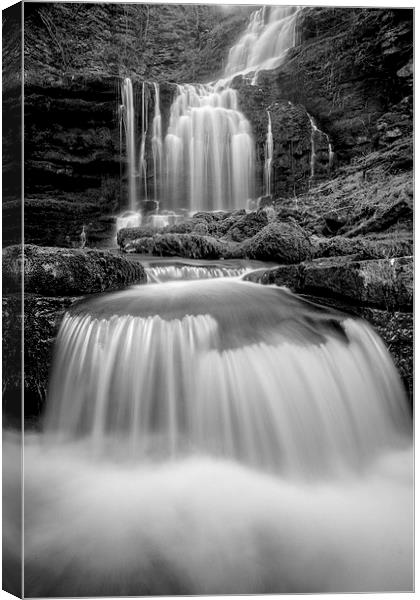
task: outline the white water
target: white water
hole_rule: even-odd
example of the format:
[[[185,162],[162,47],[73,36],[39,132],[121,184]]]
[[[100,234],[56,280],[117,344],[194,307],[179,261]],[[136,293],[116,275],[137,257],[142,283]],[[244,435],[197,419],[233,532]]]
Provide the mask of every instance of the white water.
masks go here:
[[[408,591],[412,589],[412,504],[411,423],[400,381],[385,347],[368,325],[306,302],[286,291],[231,279],[187,281],[148,285],[89,299],[66,316],[58,337],[44,433],[25,435],[25,571],[27,596],[223,594]],[[19,445],[5,438],[6,542],[8,560],[17,560],[19,544],[7,517],[15,508],[8,496],[19,483],[8,466]]]
[[[155,110],[152,127],[152,144],[153,164],[154,186],[154,200],[158,202],[159,200],[159,184],[160,180],[163,175],[163,150],[162,127],[162,122],[160,110],[160,101],[159,84],[154,82],[155,100]]]
[[[216,83],[204,85],[179,85],[177,96],[171,108],[170,122],[165,141],[166,187],[165,196],[168,207],[175,208],[183,207],[192,210],[214,210],[244,208],[254,199],[255,148],[250,124],[238,108],[237,92],[229,86],[234,75],[278,66],[284,58],[288,49],[295,44],[295,23],[298,9],[294,7],[272,8],[263,7],[252,14],[247,29],[238,42],[231,49],[223,78]]]
[[[329,138],[328,134],[320,130],[316,124],[314,117],[307,113],[310,122],[311,130],[311,157],[310,162],[311,172],[310,179],[313,180],[315,176],[316,168],[316,136],[317,134],[324,137],[328,145],[328,169],[330,173],[333,165],[334,153],[332,149],[332,145]]]
[[[217,90],[213,85],[194,85],[186,84],[178,86],[178,93],[171,108],[169,127],[165,139],[166,185],[165,197],[169,208],[186,208],[190,211],[232,209],[244,207],[253,194],[255,157],[254,152],[254,144],[249,123],[237,107],[237,95],[234,89]]]
[[[264,179],[265,181],[265,196],[271,196],[271,178],[272,172],[273,150],[274,149],[273,142],[272,127],[271,120],[271,116],[269,111],[267,111],[268,122],[267,129],[267,133],[265,147]]]
[[[134,123],[135,119],[132,82],[129,78],[125,78],[121,87],[122,105],[122,110],[123,122],[125,131],[127,160],[128,178],[129,209],[134,212],[137,206],[137,180],[136,161],[135,130]]]
[[[263,70],[273,69],[280,66],[286,55],[288,49],[296,45],[296,18],[300,7],[271,7],[263,6],[252,14],[245,32],[231,49],[225,71],[225,76],[230,76]]]
[[[169,281],[180,280],[208,279],[226,277],[237,277],[246,273],[251,270],[244,267],[201,266],[175,264],[171,265],[157,265],[145,267],[146,273],[148,278],[148,282],[153,283],[161,283]]]
[[[140,148],[139,171],[139,183],[140,193],[145,200],[148,200],[147,183],[147,172],[146,149],[146,140],[148,129],[148,102],[146,86],[146,82],[143,81],[142,85],[141,118],[142,127]]]
[[[121,215],[117,216],[116,221],[116,233],[121,229],[126,228],[133,228],[140,227],[142,223],[142,217],[141,213],[137,212],[126,211]]]

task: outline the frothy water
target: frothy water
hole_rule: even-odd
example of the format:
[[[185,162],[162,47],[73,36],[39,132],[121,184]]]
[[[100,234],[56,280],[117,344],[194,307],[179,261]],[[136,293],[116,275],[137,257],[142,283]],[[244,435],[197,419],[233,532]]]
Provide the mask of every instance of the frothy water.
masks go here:
[[[161,283],[169,281],[178,280],[211,279],[225,277],[237,277],[246,273],[252,270],[246,267],[237,267],[207,266],[201,266],[177,264],[172,264],[168,265],[157,265],[145,267],[146,272],[149,283]]]
[[[178,92],[171,108],[169,125],[164,145],[166,172],[165,198],[168,208],[183,207],[193,211],[202,210],[241,209],[254,192],[254,179],[255,157],[254,142],[249,122],[238,109],[237,95],[236,90],[228,89],[217,90],[213,85],[197,85],[185,84],[178,86]]]
[[[270,593],[408,591],[412,589],[412,499],[411,420],[401,382],[383,343],[366,323],[300,299],[286,290],[231,278],[197,281],[172,281],[94,297],[75,305],[65,317],[58,337],[43,433],[25,436],[25,594],[31,596]],[[11,529],[7,529],[9,560],[18,549]],[[5,459],[18,450],[12,440],[5,439]],[[18,483],[5,468],[7,490]]]
[[[287,50],[296,45],[296,18],[300,7],[270,7],[264,6],[252,13],[247,28],[236,44],[230,49],[228,61],[225,71],[226,75],[231,76],[241,73],[253,72],[264,69],[273,69],[279,66],[285,58]]]

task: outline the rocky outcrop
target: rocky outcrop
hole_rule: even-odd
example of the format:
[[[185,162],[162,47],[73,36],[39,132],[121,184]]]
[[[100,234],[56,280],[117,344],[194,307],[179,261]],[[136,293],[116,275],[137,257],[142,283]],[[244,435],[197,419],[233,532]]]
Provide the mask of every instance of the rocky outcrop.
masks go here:
[[[246,214],[229,215],[223,218],[208,214],[207,224],[203,218],[192,219],[184,224],[192,233],[177,233],[178,225],[167,227],[163,233],[155,233],[147,227],[119,230],[118,235],[118,243],[123,251],[160,256],[179,256],[188,258],[215,259],[249,258],[287,264],[300,262],[312,256],[313,250],[311,241],[301,228],[292,222],[268,222],[267,213],[263,210]],[[202,227],[203,234],[199,235],[197,224]],[[212,236],[206,235],[209,229],[214,232]]]
[[[359,261],[352,260],[347,257],[341,258],[334,257],[330,259],[320,259],[291,266],[283,266],[255,274],[249,274],[247,278],[261,283],[285,286],[298,293],[340,299],[350,304],[374,307],[389,310],[412,311],[413,305],[413,257],[408,257]]]
[[[54,342],[63,316],[68,307],[79,298],[75,297],[48,297],[25,294],[23,320],[21,309],[21,296],[17,294],[3,295],[2,307],[3,321],[3,349],[2,358],[3,380],[3,414],[6,419],[15,420],[21,417],[22,366],[20,352],[20,342],[23,324],[25,333],[24,356],[24,373],[23,382],[25,417],[27,421],[39,417],[45,404]]]
[[[25,293],[42,294],[48,296],[74,296],[120,289],[130,284],[146,282],[146,275],[144,269],[139,263],[130,262],[124,257],[106,251],[41,247],[26,244],[22,255],[22,247],[18,245],[9,247],[3,250],[3,293],[12,293],[20,290],[21,274],[23,268],[24,286]]]

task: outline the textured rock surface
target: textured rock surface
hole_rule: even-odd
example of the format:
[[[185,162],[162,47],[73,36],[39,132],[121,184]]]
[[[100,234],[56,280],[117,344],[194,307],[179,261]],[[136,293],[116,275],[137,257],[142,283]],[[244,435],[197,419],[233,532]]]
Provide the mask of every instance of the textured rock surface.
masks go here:
[[[407,257],[360,261],[354,261],[346,257],[336,257],[329,259],[320,259],[291,266],[283,266],[253,275],[249,275],[248,279],[267,284],[274,284],[288,287],[295,292],[345,300],[353,304],[382,308],[388,310],[412,311],[413,299],[413,257]]]
[[[78,297],[46,297],[28,294],[24,298],[23,322],[25,335],[24,356],[24,387],[25,419],[39,417],[45,403],[47,391],[49,372],[52,360],[52,349],[63,315],[67,309]],[[22,325],[21,298],[18,294],[5,294],[2,301],[3,321],[3,348],[2,359],[3,381],[3,414],[6,419],[14,420],[21,417],[21,383],[22,379],[21,360],[19,349]]]
[[[24,287],[25,293],[33,293],[51,296],[73,296],[119,289],[131,284],[146,282],[146,277],[143,267],[124,258],[107,251],[39,247],[25,244],[23,257],[21,246],[11,246],[3,249],[3,291],[7,293],[14,292],[19,289],[22,267],[24,271]]]

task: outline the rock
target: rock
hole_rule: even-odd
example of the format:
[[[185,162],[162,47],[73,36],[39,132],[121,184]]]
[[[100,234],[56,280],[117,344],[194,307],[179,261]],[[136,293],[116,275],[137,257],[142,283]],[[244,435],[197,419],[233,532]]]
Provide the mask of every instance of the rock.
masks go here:
[[[337,236],[332,238],[319,238],[313,235],[311,239],[316,249],[315,252],[316,257],[325,257],[352,256],[353,260],[364,260],[376,258],[392,258],[405,256],[409,256],[413,254],[413,241],[411,237],[407,237],[394,235],[382,238],[369,238],[359,237],[349,238],[341,236]]]
[[[309,262],[305,262],[293,267],[283,266],[261,273],[257,281],[263,283],[274,283],[281,286],[285,285],[295,292],[329,298],[338,298],[353,304],[379,308],[389,310],[412,311],[413,299],[413,261],[411,257],[358,261],[350,260],[345,257],[335,257],[330,259],[319,259]]]
[[[302,229],[291,223],[275,222],[266,226],[249,241],[248,256],[253,259],[273,261],[289,264],[298,263],[310,257],[313,251],[312,246],[309,240]]]
[[[39,416],[44,406],[47,394],[49,374],[52,358],[53,345],[64,313],[72,303],[76,301],[79,297],[47,297],[25,294],[24,313],[25,342],[24,349],[24,378],[23,383],[25,398],[25,420]],[[22,323],[21,298],[19,294],[9,294],[3,296],[2,306],[3,314],[3,352],[2,356],[3,378],[3,408],[6,419],[15,420],[21,418],[21,369],[20,344]]]
[[[110,245],[115,235],[115,217],[106,213],[109,207],[104,209],[92,202],[80,200],[80,195],[77,200],[71,201],[61,198],[42,197],[32,198],[25,198],[24,206],[25,224],[25,242],[33,244],[51,246],[79,247],[80,242],[80,235],[84,224],[87,235],[87,245]],[[12,200],[3,204],[3,217],[8,226],[3,229],[3,245],[18,244],[21,238],[20,222],[21,200]]]
[[[266,211],[262,210],[258,210],[258,211],[245,214],[237,219],[235,219],[231,227],[227,231],[225,235],[226,239],[233,240],[231,241],[239,242],[252,237],[266,226],[268,222]]]
[[[413,210],[412,203],[407,199],[403,199],[390,206],[387,206],[377,211],[377,213],[372,217],[346,232],[342,234],[349,237],[369,233],[383,231],[387,229],[399,220],[408,219],[411,221],[413,216]]]
[[[165,233],[163,234],[158,234],[150,238],[142,238],[129,242],[125,247],[126,251],[131,252],[152,254],[156,256],[178,256],[187,258],[212,259],[216,259],[223,256],[227,245],[209,236],[202,236],[194,233],[188,234],[179,234]]]
[[[124,257],[107,251],[40,247],[32,245],[24,245],[24,256],[22,256],[22,247],[18,245],[8,247],[3,250],[3,289],[5,293],[15,292],[19,289],[22,267],[24,271],[24,287],[25,293],[33,293],[51,296],[74,296],[120,289],[128,285],[146,282],[146,273],[140,264],[131,262]]]

